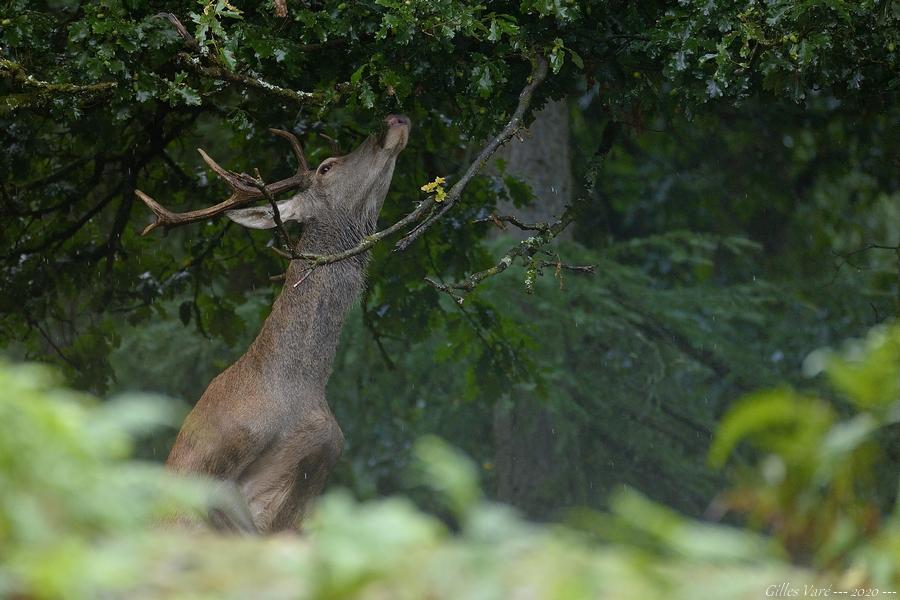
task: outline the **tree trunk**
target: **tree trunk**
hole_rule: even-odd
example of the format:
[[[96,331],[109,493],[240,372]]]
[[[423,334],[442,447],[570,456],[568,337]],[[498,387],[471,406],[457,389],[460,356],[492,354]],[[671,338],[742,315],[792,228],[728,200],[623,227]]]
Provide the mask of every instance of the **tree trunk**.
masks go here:
[[[539,113],[525,134],[523,143],[515,139],[498,151],[498,159],[505,161],[505,173],[523,181],[530,186],[534,194],[534,201],[528,207],[516,208],[510,203],[502,203],[498,208],[498,214],[514,214],[526,223],[544,221],[561,216],[571,199],[572,189],[569,113],[566,101],[554,101],[545,106]],[[561,237],[565,240],[567,232],[563,232]]]
[[[558,454],[556,417],[549,412],[534,393],[525,392],[495,405],[493,423],[498,500],[511,504],[532,518],[547,518],[559,507],[558,495],[565,473],[560,471],[565,462]],[[548,221],[560,216],[570,200],[572,184],[568,110],[565,100],[549,103],[536,117],[524,142],[514,141],[503,149],[500,158],[506,162],[505,172],[529,184],[536,197],[530,206],[518,209],[507,202],[498,207],[498,214],[513,214],[526,222]],[[506,231],[521,240],[530,233],[509,226]]]

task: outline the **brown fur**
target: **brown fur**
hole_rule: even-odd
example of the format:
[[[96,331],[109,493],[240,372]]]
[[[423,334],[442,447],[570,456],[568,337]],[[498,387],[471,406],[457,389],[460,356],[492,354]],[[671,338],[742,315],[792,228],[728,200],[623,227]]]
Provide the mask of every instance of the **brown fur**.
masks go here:
[[[166,463],[174,471],[209,475],[236,489],[249,510],[250,528],[232,510],[214,510],[210,520],[219,529],[252,529],[263,533],[293,528],[322,489],[342,450],[344,437],[326,401],[325,390],[345,315],[363,285],[367,260],[363,255],[317,268],[307,275],[303,261],[291,261],[283,288],[259,334],[245,354],[212,381],[186,420]],[[349,155],[325,161],[312,176],[310,186],[277,206],[283,220],[299,220],[305,224],[297,247],[301,252],[330,253],[354,247],[364,236],[372,233],[391,179],[397,154],[406,146],[410,122],[404,117],[387,117],[387,131],[380,137],[371,137]],[[274,227],[270,208],[261,207],[231,211],[228,217],[250,227]]]

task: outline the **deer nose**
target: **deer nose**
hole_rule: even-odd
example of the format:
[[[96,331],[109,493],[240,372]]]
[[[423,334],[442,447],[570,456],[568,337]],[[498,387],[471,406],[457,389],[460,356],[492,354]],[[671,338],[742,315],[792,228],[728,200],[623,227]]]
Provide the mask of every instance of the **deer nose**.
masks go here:
[[[388,115],[385,119],[386,124],[390,127],[405,126],[410,127],[411,123],[409,118],[404,115]]]

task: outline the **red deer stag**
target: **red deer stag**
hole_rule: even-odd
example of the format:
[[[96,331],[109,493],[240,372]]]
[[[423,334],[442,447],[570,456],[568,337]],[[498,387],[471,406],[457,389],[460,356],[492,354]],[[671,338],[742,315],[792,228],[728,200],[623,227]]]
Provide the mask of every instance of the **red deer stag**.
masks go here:
[[[211,476],[236,489],[245,504],[238,510],[212,511],[211,520],[219,529],[243,529],[265,533],[293,528],[322,489],[342,450],[344,437],[326,401],[325,391],[345,315],[363,285],[367,256],[359,255],[309,271],[304,260],[292,260],[287,271],[285,284],[261,330],[245,354],[213,380],[186,419],[166,463],[173,471]],[[323,161],[314,172],[308,168],[298,140],[286,131],[271,131],[290,140],[300,165],[295,176],[265,186],[271,194],[297,189],[292,198],[276,203],[281,221],[302,221],[302,232],[295,249],[299,253],[330,254],[347,250],[375,231],[376,221],[391,181],[397,156],[407,143],[411,123],[405,116],[387,116],[383,134],[371,136],[352,153]],[[235,208],[267,196],[245,176],[226,171],[201,150],[205,162],[234,189],[230,198],[216,206],[184,213],[172,213],[139,190],[137,194],[154,212],[157,220],[144,230],[144,234],[159,226],[171,227],[207,219],[224,212],[231,220],[250,228],[276,227],[272,206]]]

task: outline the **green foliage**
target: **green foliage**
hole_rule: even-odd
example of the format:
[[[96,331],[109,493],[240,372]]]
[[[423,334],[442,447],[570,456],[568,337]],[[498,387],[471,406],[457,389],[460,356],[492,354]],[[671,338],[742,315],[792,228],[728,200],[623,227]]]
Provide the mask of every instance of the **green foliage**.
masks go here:
[[[197,208],[225,197],[192,150],[201,145],[225,167],[275,179],[295,169],[287,149],[265,133],[272,125],[297,132],[313,164],[329,155],[320,133],[337,137],[346,151],[386,112],[406,112],[416,123],[381,218],[388,225],[422,199],[422,186],[442,176],[452,185],[476,148],[508,118],[536,50],[548,55],[553,73],[534,100],[570,99],[573,170],[582,204],[571,241],[541,259],[597,266],[592,277],[519,263],[486,283],[459,308],[422,281],[425,275],[452,281],[495,264],[511,241],[491,238],[491,225],[469,225],[508,201],[519,207],[544,201],[502,168],[473,180],[453,213],[402,255],[377,245],[364,298],[345,329],[328,396],[349,441],[335,480],[365,499],[402,492],[461,526],[461,539],[405,502],[358,505],[344,496],[325,501],[319,540],[334,532],[334,551],[318,553],[301,543],[169,538],[123,541],[112,525],[96,525],[88,551],[72,553],[89,589],[142,580],[146,596],[176,595],[183,584],[211,597],[256,595],[263,585],[283,596],[358,594],[395,596],[401,578],[414,598],[438,588],[458,597],[520,580],[550,598],[604,590],[613,597],[699,597],[713,584],[728,594],[760,596],[760,582],[788,578],[782,566],[706,566],[716,554],[739,562],[756,555],[782,556],[757,537],[688,522],[645,498],[695,516],[705,511],[725,477],[706,468],[706,454],[719,418],[740,394],[786,381],[790,384],[747,405],[745,420],[720,431],[718,460],[748,432],[791,473],[776,493],[764,462],[745,479],[765,489],[767,506],[746,501],[754,525],[769,525],[775,510],[794,510],[800,530],[816,520],[815,508],[778,504],[800,498],[846,506],[812,488],[817,477],[860,485],[846,469],[871,472],[879,456],[870,443],[876,435],[885,455],[841,525],[822,511],[823,535],[836,542],[826,551],[787,527],[780,535],[791,557],[814,555],[821,567],[860,557],[877,581],[888,581],[897,520],[884,517],[896,494],[897,437],[881,426],[888,413],[879,399],[896,388],[892,363],[881,359],[828,367],[842,400],[821,380],[803,380],[796,370],[808,350],[860,334],[898,311],[898,213],[897,10],[891,2],[491,2],[289,2],[286,20],[267,2],[105,0],[91,3],[10,0],[0,19],[0,343],[4,354],[56,362],[77,389],[154,390],[192,401],[212,377],[245,349],[281,284],[270,282],[285,266],[267,247],[272,236],[211,222],[144,239],[137,234],[149,217],[132,192],[139,187],[175,209]],[[491,498],[500,479],[495,415],[514,408],[546,416],[551,434],[542,450],[557,469],[517,501],[530,516],[547,519],[577,505],[612,509],[624,552],[582,546],[583,538],[525,525],[480,498],[471,476],[478,471]],[[477,459],[464,467],[442,446],[431,444],[431,469],[457,484],[437,495],[406,477],[419,437],[436,433]],[[138,456],[163,457],[171,428],[137,442]],[[160,11],[176,13],[199,46],[187,45]],[[74,497],[75,488],[33,488],[43,498]],[[872,508],[880,511],[879,542],[868,544]],[[223,78],[223,73],[254,79],[256,88]],[[136,519],[157,510],[151,493]],[[44,528],[65,531],[83,527],[56,521]],[[647,554],[675,561],[648,568]],[[806,361],[809,372],[821,368],[823,353]],[[33,427],[29,444],[53,437]],[[624,484],[643,495],[610,495]],[[353,546],[360,531],[370,540],[362,550]],[[110,454],[107,468],[127,468]]]
[[[711,3],[699,0],[684,2],[666,12],[651,35],[651,47],[666,53],[665,77],[672,82],[671,94],[689,103],[722,97],[745,98],[760,86],[774,95],[788,97],[797,102],[812,100],[824,89],[845,88],[850,102],[863,103],[871,101],[862,91],[876,81],[887,89],[896,90],[899,83],[896,70],[900,41],[900,13],[894,3],[876,0],[859,2],[809,0],[801,2],[787,1],[748,4],[728,1]],[[884,60],[872,60],[877,55]]]
[[[590,251],[571,243],[558,250],[571,261],[599,266],[594,276],[561,273],[559,280],[548,267],[528,305],[518,303],[525,269],[518,266],[487,283],[461,307],[444,300],[441,315],[424,336],[417,325],[402,322],[419,308],[408,299],[398,306],[375,293],[368,301],[375,315],[359,309],[349,316],[327,394],[348,441],[334,480],[365,498],[403,492],[436,510],[443,509],[405,479],[414,443],[421,435],[438,434],[476,458],[490,495],[495,494],[498,473],[494,410],[517,404],[552,413],[555,433],[545,452],[559,466],[542,489],[531,490],[518,501],[532,516],[547,518],[575,505],[603,507],[610,492],[623,483],[688,514],[701,515],[723,480],[705,468],[706,454],[717,420],[733,398],[760,385],[772,385],[787,379],[806,386],[796,370],[809,348],[836,334],[833,324],[822,321],[819,307],[798,297],[794,288],[744,280],[741,273],[760,261],[760,247],[741,239],[678,232],[613,244],[603,251]],[[112,355],[117,374],[134,389],[152,389],[183,398],[198,398],[209,378],[240,355],[250,339],[245,337],[232,346],[187,333],[178,322],[161,321],[122,332],[126,344]],[[257,330],[268,299],[263,294],[239,309],[247,337]],[[831,284],[836,298],[851,298],[856,278]],[[416,341],[390,334],[398,328],[422,336]],[[503,237],[491,243],[493,253],[511,243]],[[165,455],[166,440],[157,443],[156,456]]]
[[[744,239],[676,232],[612,244],[602,251],[590,251],[573,244],[561,245],[558,253],[574,263],[597,265],[595,275],[561,274],[558,279],[548,266],[527,305],[518,303],[526,268],[518,265],[488,282],[460,308],[447,300],[441,305],[446,312],[435,332],[422,342],[410,343],[405,339],[368,339],[366,319],[351,315],[328,393],[348,438],[347,460],[340,469],[340,480],[365,496],[407,489],[397,469],[407,463],[407,450],[419,434],[438,433],[477,458],[488,481],[495,483],[498,444],[494,421],[497,408],[518,405],[531,412],[548,411],[552,417],[554,436],[543,449],[554,468],[545,489],[531,490],[520,500],[531,516],[546,517],[573,505],[603,506],[608,493],[623,482],[660,501],[692,514],[702,513],[722,480],[705,468],[705,455],[718,419],[735,397],[762,385],[774,385],[785,378],[801,383],[797,369],[808,349],[831,335],[833,325],[822,322],[818,308],[788,286],[743,279],[742,273],[758,264],[762,249]],[[498,379],[498,364],[504,348],[516,349],[508,368],[527,366],[526,374],[513,371]],[[833,284],[836,297],[848,297],[853,284]],[[478,321],[487,304],[496,323]],[[511,242],[502,237],[491,246],[500,250]]]
[[[479,501],[473,465],[435,439],[423,441],[417,451],[427,483],[455,505],[462,526],[455,532],[399,497],[359,504],[342,491],[329,494],[320,503],[304,537],[283,536],[266,539],[219,537],[199,531],[153,524],[164,505],[167,513],[196,505],[198,497],[186,481],[168,482],[159,471],[125,459],[126,433],[137,422],[147,427],[160,413],[158,404],[132,401],[126,411],[110,411],[92,400],[54,386],[43,368],[0,366],[1,456],[15,455],[15,469],[3,471],[0,588],[2,594],[40,598],[146,597],[257,598],[503,598],[523,594],[550,599],[667,597],[690,598],[713,589],[719,599],[748,597],[782,580],[827,585],[828,577],[784,564],[778,547],[757,535],[727,527],[694,522],[630,492],[617,495],[610,515],[585,515],[584,529],[526,524],[507,508]],[[596,535],[609,539],[624,536],[620,541],[597,542]],[[890,580],[875,579],[866,582],[888,585]]]
[[[837,407],[823,399],[805,396],[788,389],[754,394],[728,409],[709,452],[712,464],[721,465],[739,442],[747,441],[761,453],[758,465],[742,469],[740,485],[726,496],[725,505],[747,515],[750,524],[772,532],[798,560],[809,560],[821,568],[852,564],[887,581],[900,579],[898,547],[890,541],[897,517],[898,489],[897,471],[885,455],[890,437],[896,437],[900,413],[900,325],[874,328],[865,340],[849,342],[841,355],[825,350],[812,353],[806,360],[807,371],[814,375],[824,369],[833,385],[844,395],[853,412],[839,419]],[[878,492],[883,486],[891,491],[886,499]]]
[[[0,594],[7,596],[25,588],[38,597],[90,597],[95,588],[123,581],[119,568],[133,567],[139,557],[116,556],[117,549],[102,541],[109,536],[141,536],[150,522],[171,515],[174,507],[186,511],[206,500],[201,488],[175,481],[157,465],[126,461],[132,446],[132,436],[174,419],[169,404],[158,398],[132,397],[100,404],[94,398],[59,387],[59,378],[46,367],[32,365],[13,367],[5,363],[0,364],[0,545]]]
[[[480,499],[480,494],[477,471],[471,463],[462,455],[436,437],[427,437],[419,440],[415,449],[423,472],[422,477],[427,484],[449,502],[449,507],[456,516],[465,517]]]
[[[389,223],[411,208],[421,185],[440,175],[451,178],[467,161],[466,148],[492,134],[510,113],[529,70],[528,54],[541,51],[551,59],[554,75],[538,91],[535,108],[546,98],[585,94],[592,125],[578,129],[591,143],[575,156],[592,157],[598,137],[591,130],[613,119],[639,132],[656,118],[681,113],[703,119],[733,103],[748,118],[792,115],[794,99],[830,125],[789,134],[796,155],[766,171],[756,180],[768,183],[772,172],[787,173],[789,182],[752,189],[734,212],[718,193],[700,193],[741,180],[741,168],[719,169],[720,182],[705,173],[675,216],[676,228],[690,229],[698,218],[739,215],[741,232],[759,238],[773,222],[796,226],[789,232],[805,239],[810,229],[819,251],[843,232],[848,198],[881,196],[881,204],[891,205],[890,146],[885,142],[896,97],[897,13],[891,2],[774,2],[747,7],[733,3],[507,2],[484,4],[457,1],[294,4],[285,20],[275,16],[271,2],[173,1],[33,2],[10,0],[0,23],[0,57],[24,74],[0,68],[0,93],[12,101],[0,114],[2,205],[7,218],[0,233],[3,285],[0,294],[0,330],[21,355],[57,361],[80,386],[102,391],[112,376],[102,359],[121,342],[114,333],[123,320],[146,322],[156,302],[190,294],[195,328],[233,340],[233,328],[205,328],[204,321],[218,322],[284,267],[257,251],[269,237],[228,234],[216,223],[146,240],[135,235],[148,217],[132,196],[137,187],[177,208],[195,207],[220,200],[222,189],[203,174],[193,148],[201,144],[230,169],[251,172],[258,166],[268,179],[290,169],[284,148],[272,144],[265,128],[277,125],[298,132],[314,161],[326,157],[320,132],[350,141],[386,111],[406,111],[417,125],[411,147],[402,158],[383,220]],[[454,222],[447,222],[406,254],[403,267],[376,260],[371,297],[399,312],[414,306],[405,323],[434,323],[440,319],[433,291],[421,285],[422,273],[459,275],[484,262],[483,231],[457,225],[489,210],[507,193],[518,205],[531,196],[509,177],[503,186],[474,181]],[[596,220],[606,218],[641,224],[672,223],[671,203],[639,199],[603,183],[598,193],[612,192],[612,213],[599,203],[580,217],[584,240],[596,241]],[[770,192],[792,189],[784,183],[809,179],[800,169],[823,165],[823,147],[829,164],[858,167],[816,187],[813,201],[799,204],[783,193],[770,202]],[[639,179],[670,187],[652,161],[638,160],[629,170]],[[737,157],[751,144],[759,128],[751,124],[730,141]],[[680,129],[668,140],[651,142],[673,159],[686,133]],[[197,45],[186,44],[160,10],[179,16]],[[211,74],[209,68],[258,81],[254,88]],[[96,91],[68,92],[52,85],[110,85]],[[607,175],[628,184],[616,156]],[[222,304],[197,302],[215,286]],[[701,151],[723,145],[692,136]],[[872,242],[867,224],[860,224],[863,242]],[[377,324],[397,336],[387,318]],[[612,226],[614,236],[637,233]],[[796,219],[778,218],[797,207]],[[762,209],[777,213],[760,219]]]

